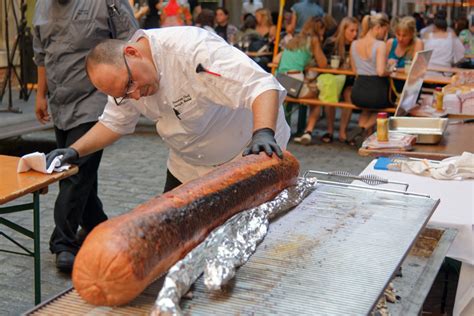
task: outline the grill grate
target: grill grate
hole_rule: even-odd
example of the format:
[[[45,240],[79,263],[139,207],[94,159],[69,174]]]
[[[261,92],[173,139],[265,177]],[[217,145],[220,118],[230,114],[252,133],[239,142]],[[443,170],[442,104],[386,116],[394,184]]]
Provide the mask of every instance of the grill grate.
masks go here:
[[[201,279],[197,282],[194,292],[195,299],[183,301],[184,311],[188,310],[197,315],[212,313],[219,314],[238,311],[242,314],[269,314],[328,315],[369,314],[380,295],[421,229],[425,224],[438,202],[431,199],[377,191],[319,185],[317,190],[294,210],[271,224],[269,233],[255,254],[237,273],[235,282],[230,285],[227,292],[211,296],[206,293]]]
[[[292,211],[272,222],[268,234],[249,261],[237,271],[236,278],[225,287],[223,292],[210,293],[206,291],[201,277],[192,288],[193,299],[182,299],[181,305],[185,314],[201,315],[246,314],[259,315],[263,314],[320,315],[360,315],[369,313],[419,233],[426,223],[439,202],[426,197],[367,189],[318,184],[317,189]],[[148,314],[161,286],[154,284],[128,306],[115,308],[94,307],[83,302],[74,291],[70,291],[35,311],[33,315],[45,315],[54,308],[50,314],[57,314],[67,309],[69,314],[106,314],[115,315]]]

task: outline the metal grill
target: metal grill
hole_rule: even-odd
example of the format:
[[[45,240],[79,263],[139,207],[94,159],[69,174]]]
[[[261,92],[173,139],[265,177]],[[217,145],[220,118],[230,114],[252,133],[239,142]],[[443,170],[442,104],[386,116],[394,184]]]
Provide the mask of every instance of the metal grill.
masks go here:
[[[314,192],[295,209],[272,222],[268,234],[248,263],[238,270],[235,278],[222,292],[210,293],[206,291],[201,277],[192,288],[193,299],[183,299],[181,304],[185,314],[202,315],[252,314],[311,315],[360,315],[369,313],[439,202],[426,197],[367,189],[319,184]],[[52,308],[58,313],[56,306],[60,303],[69,314],[135,314],[147,314],[160,288],[159,284],[154,284],[128,306],[116,308],[93,307],[80,300],[75,291],[70,291],[35,311],[34,315],[47,315]]]

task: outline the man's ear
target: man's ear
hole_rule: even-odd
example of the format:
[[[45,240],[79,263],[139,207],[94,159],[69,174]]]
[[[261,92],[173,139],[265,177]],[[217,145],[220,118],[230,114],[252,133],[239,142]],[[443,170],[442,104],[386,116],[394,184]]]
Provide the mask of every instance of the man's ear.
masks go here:
[[[135,46],[131,45],[126,45],[124,48],[124,54],[128,57],[141,57],[141,53],[140,52]]]

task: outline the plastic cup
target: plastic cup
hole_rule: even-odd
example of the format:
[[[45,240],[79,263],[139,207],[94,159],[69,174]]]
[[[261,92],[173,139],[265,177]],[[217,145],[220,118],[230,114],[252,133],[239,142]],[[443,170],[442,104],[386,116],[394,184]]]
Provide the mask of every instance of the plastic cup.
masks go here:
[[[337,69],[338,67],[339,69],[340,63],[340,57],[336,55],[332,55],[334,56],[331,56],[331,60],[330,62],[331,68]]]
[[[406,60],[405,63],[404,70],[407,75],[408,75],[409,71],[410,71],[411,65],[412,64],[411,60]]]

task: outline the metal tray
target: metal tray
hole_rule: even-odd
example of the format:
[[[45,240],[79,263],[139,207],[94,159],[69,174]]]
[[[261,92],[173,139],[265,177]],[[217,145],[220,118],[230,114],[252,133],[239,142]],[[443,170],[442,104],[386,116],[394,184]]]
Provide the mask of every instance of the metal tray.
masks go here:
[[[422,144],[436,144],[441,140],[446,129],[448,124],[448,118],[436,118],[414,117],[391,117],[389,120],[389,130],[395,132],[400,132],[409,134],[413,134],[417,136],[416,142]]]

